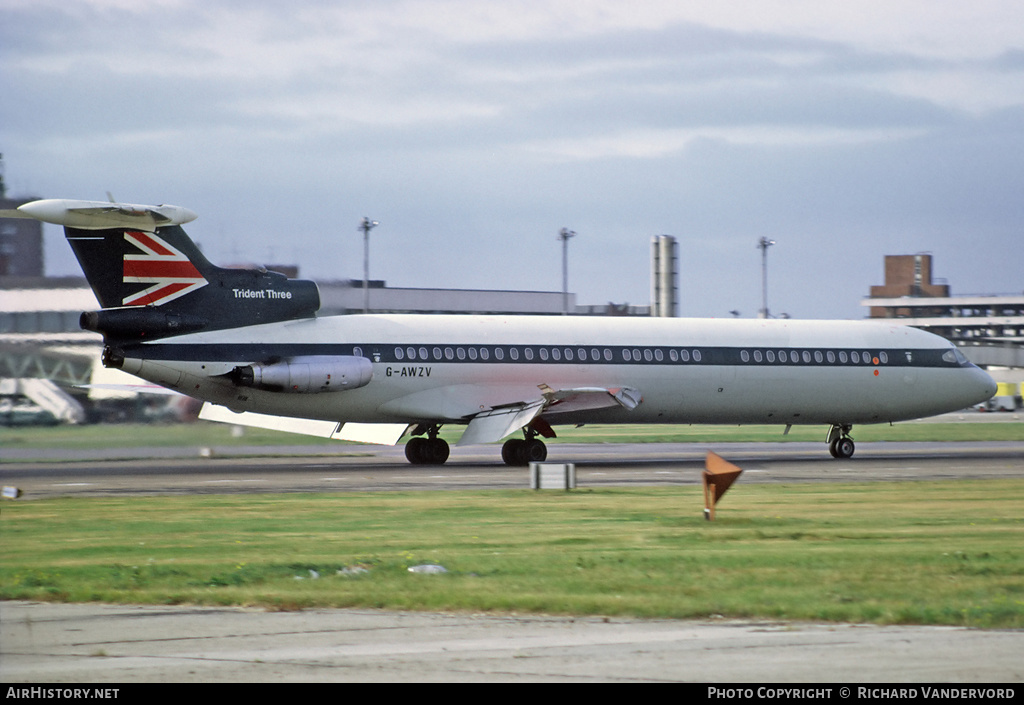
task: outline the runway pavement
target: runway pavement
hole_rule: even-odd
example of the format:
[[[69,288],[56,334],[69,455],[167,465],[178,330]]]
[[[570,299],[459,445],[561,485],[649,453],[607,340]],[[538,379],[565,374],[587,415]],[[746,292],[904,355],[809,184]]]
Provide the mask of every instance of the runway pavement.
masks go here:
[[[0,680],[5,683],[282,682],[625,682],[776,683],[1020,683],[1024,677],[1024,632],[931,627],[814,624],[741,621],[695,621],[476,615],[319,609],[285,613],[241,609],[149,606],[37,604],[7,601],[0,616]]]
[[[8,458],[0,466],[0,484],[20,488],[24,500],[58,496],[82,496],[417,490],[502,489],[529,487],[529,470],[502,465],[496,446],[453,448],[449,462],[443,466],[410,466],[401,447],[341,447],[345,450],[267,447],[216,449],[201,457],[199,449],[133,449],[130,460],[114,449],[105,457],[98,451],[65,451],[61,462],[39,462],[28,457]],[[699,484],[706,454],[710,449],[744,469],[743,483],[784,482],[878,481],[1020,477],[1024,471],[1024,442],[951,443],[860,443],[853,459],[834,460],[821,443],[615,444],[559,444],[550,446],[549,461],[576,463],[578,486]],[[35,451],[49,458],[54,451]]]

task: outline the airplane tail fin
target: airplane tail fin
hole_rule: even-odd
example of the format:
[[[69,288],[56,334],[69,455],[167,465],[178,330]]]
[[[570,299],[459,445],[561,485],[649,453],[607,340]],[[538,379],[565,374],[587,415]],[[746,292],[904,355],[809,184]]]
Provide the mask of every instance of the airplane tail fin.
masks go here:
[[[192,212],[173,206],[142,206],[97,202],[48,200],[22,205],[19,210],[34,218],[63,225],[66,236],[103,310],[82,314],[81,327],[102,333],[109,342],[151,339],[190,332],[238,327],[314,316],[320,305],[318,289],[312,281],[291,280],[281,274],[263,269],[228,269],[211,264],[180,226],[196,217]]]

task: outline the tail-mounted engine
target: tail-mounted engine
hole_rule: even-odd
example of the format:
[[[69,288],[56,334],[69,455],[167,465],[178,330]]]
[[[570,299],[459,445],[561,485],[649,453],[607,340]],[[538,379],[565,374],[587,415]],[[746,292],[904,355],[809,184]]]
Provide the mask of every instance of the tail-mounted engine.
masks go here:
[[[279,392],[300,393],[320,393],[355,389],[366,385],[372,380],[372,364],[367,358],[352,356],[303,356],[280,362],[263,364],[257,363],[237,367],[228,375],[236,385]]]

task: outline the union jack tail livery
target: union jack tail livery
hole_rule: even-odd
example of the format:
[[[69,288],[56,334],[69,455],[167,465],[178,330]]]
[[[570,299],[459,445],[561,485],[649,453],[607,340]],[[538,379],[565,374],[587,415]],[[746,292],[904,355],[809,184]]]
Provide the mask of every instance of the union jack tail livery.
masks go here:
[[[122,303],[127,306],[155,305],[160,306],[192,292],[209,283],[186,256],[154,233],[126,230],[123,237],[140,250],[143,254],[124,254],[123,282],[151,284],[151,286],[125,298]]]
[[[321,302],[314,282],[287,279],[284,275],[262,269],[230,269],[212,265],[179,225],[196,217],[189,211],[172,206],[135,206],[73,201],[43,201],[33,208],[32,216],[63,225],[68,240],[103,310],[82,314],[82,328],[103,333],[109,343],[117,344],[138,340],[151,340],[187,332],[225,329],[315,316]]]

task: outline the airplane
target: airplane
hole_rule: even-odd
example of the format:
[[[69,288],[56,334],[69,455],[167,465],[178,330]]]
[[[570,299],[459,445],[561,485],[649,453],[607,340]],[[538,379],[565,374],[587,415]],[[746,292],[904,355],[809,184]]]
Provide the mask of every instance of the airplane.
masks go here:
[[[81,327],[103,335],[102,364],[204,402],[199,418],[392,446],[409,434],[404,454],[412,464],[442,464],[449,458],[450,445],[438,435],[443,426],[465,426],[457,445],[503,442],[501,457],[513,467],[544,461],[555,426],[591,424],[760,424],[828,426],[825,441],[833,458],[854,456],[853,425],[898,422],[958,410],[986,401],[996,393],[996,383],[947,340],[927,332],[889,322],[757,319],[753,320],[571,316],[361,314],[317,317],[320,301],[317,284],[263,269],[226,269],[210,263],[181,227],[198,216],[182,207],[50,199],[20,205],[16,215],[60,224],[102,308],[81,315]]]

